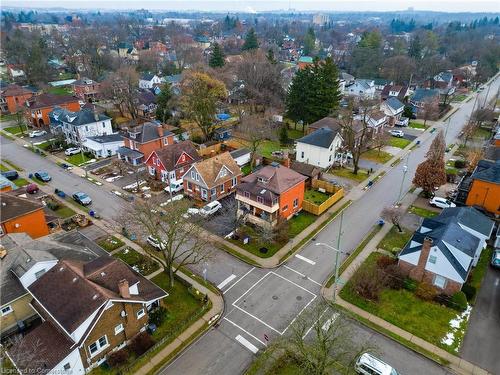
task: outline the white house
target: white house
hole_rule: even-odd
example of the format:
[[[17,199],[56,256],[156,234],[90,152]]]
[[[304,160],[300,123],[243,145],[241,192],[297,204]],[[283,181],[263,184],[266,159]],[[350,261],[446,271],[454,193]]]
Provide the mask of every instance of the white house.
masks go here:
[[[117,133],[112,133],[114,134],[87,137],[82,145],[86,151],[90,152],[97,158],[103,158],[111,156],[116,155],[119,148],[124,146],[123,137]]]
[[[385,113],[377,110],[371,113],[370,114],[367,121],[369,128],[370,126],[373,130],[374,134],[378,133],[383,130],[384,125],[387,123],[387,117]]]
[[[250,163],[251,159],[251,151],[245,148],[241,148],[230,152],[231,155],[238,165],[239,166],[241,167],[245,165]]]
[[[297,140],[296,149],[296,160],[302,162],[322,168],[327,168],[333,165],[335,161],[335,155],[342,145],[343,139],[339,133],[327,127],[323,127]]]
[[[374,99],[376,90],[374,80],[356,79],[353,85],[347,86],[346,85],[345,94],[362,98]]]
[[[139,88],[144,89],[151,89],[163,83],[162,79],[156,75],[154,74],[145,74],[140,78],[139,83]]]
[[[380,110],[388,117],[390,126],[394,126],[400,119],[404,110],[404,104],[395,97],[390,97],[385,101],[381,103]]]
[[[51,128],[53,132],[62,132],[65,136],[67,142],[71,144],[79,144],[84,142],[89,137],[93,137],[113,134],[113,131],[111,123],[111,118],[93,111],[88,108],[76,112],[72,112],[57,106],[49,115],[51,122]]]

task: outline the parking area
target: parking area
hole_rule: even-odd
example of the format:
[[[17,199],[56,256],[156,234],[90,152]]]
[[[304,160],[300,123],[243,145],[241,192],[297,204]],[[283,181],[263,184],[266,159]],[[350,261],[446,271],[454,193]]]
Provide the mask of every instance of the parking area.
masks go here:
[[[236,229],[237,225],[237,203],[235,199],[234,194],[229,196],[221,199],[219,201],[223,207],[219,211],[212,215],[208,219],[203,222],[203,227],[212,233],[223,237],[227,235]]]

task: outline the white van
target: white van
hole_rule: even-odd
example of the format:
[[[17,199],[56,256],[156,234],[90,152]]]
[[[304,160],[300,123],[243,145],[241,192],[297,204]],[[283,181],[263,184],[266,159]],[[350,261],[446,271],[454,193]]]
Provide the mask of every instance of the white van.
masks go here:
[[[211,215],[215,213],[220,209],[222,208],[222,206],[220,202],[216,200],[214,201],[209,203],[201,208],[199,212],[201,215],[205,217]]]
[[[368,353],[364,353],[357,360],[355,365],[355,369],[358,374],[369,375],[399,375],[397,371],[389,365],[379,359]]]
[[[183,180],[181,179],[182,180],[171,181],[170,186],[165,187],[164,191],[165,190],[168,193],[173,192],[171,193],[176,193],[183,190]]]

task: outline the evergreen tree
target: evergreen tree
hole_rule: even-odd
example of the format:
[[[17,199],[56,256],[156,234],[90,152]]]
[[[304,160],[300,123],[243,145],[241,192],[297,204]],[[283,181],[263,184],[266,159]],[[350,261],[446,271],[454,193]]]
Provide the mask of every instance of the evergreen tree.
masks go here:
[[[242,51],[254,50],[258,48],[259,46],[256,34],[254,28],[251,28],[248,32],[245,38],[245,41],[242,47]]]
[[[308,55],[312,54],[315,48],[315,41],[316,39],[315,34],[313,28],[310,27],[307,32],[304,39],[304,48],[303,53],[304,55]]]
[[[417,34],[410,43],[408,54],[411,57],[417,59],[421,59],[422,53],[422,45],[419,37]]]
[[[162,86],[160,94],[158,96],[157,100],[156,119],[164,123],[171,117],[170,102],[172,95],[170,84],[168,82]]]
[[[214,43],[213,47],[212,48],[212,54],[209,60],[209,66],[213,68],[216,68],[221,67],[225,64],[223,51],[218,43]]]
[[[288,134],[288,126],[285,124],[284,123],[280,129],[279,136],[280,144],[282,145],[286,145],[288,144],[290,140]]]
[[[271,64],[276,64],[277,62],[277,60],[275,58],[274,53],[272,49],[269,49],[266,56],[269,62],[271,62]]]

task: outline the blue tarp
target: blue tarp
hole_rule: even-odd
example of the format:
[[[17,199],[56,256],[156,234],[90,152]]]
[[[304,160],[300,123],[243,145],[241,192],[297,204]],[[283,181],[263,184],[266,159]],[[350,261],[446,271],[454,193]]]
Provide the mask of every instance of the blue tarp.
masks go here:
[[[231,117],[229,114],[221,113],[223,114],[217,114],[216,117],[218,120],[224,121],[227,120]]]

